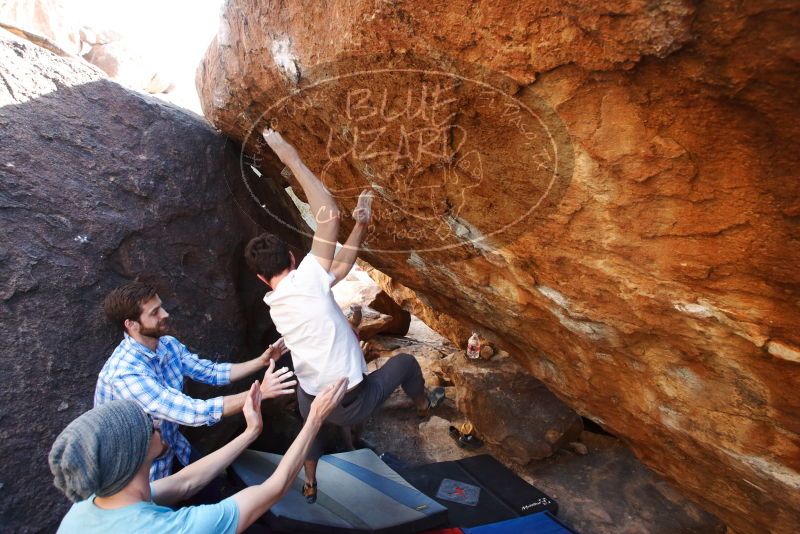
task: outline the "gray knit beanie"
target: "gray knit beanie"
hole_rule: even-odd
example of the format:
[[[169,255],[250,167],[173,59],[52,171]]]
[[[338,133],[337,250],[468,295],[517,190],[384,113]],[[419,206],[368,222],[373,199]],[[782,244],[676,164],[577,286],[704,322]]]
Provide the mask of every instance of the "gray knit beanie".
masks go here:
[[[114,400],[96,407],[83,414],[69,424],[56,439],[49,454],[50,469],[55,478],[53,483],[73,502],[84,500],[92,494],[102,497],[113,495],[126,486],[132,479],[144,461],[152,432],[152,423],[141,407],[134,402],[125,400]]]

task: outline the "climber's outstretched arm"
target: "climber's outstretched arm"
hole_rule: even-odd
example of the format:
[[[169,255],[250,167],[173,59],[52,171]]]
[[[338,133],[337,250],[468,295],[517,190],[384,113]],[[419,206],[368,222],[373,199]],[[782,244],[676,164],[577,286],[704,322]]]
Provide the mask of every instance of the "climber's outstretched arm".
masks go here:
[[[357,205],[353,212],[353,216],[355,224],[347,240],[334,258],[330,271],[336,276],[331,285],[334,285],[347,276],[356,260],[360,247],[368,233],[368,229],[372,214],[371,207],[373,196],[371,192],[364,190],[359,197]]]
[[[311,251],[325,271],[330,270],[335,252],[338,235],[340,212],[334,198],[315,174],[303,163],[294,147],[282,138],[281,134],[270,129],[264,129],[263,136],[267,143],[281,160],[291,171],[301,186],[309,203],[312,213],[316,220],[317,226],[313,239]]]

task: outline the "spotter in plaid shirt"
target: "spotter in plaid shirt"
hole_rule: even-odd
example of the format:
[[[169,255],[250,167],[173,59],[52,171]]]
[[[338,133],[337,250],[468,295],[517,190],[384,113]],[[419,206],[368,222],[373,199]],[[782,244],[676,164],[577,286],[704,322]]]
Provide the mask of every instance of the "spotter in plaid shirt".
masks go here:
[[[230,383],[231,363],[216,363],[199,358],[172,336],[160,336],[155,352],[137,342],[126,333],[123,340],[103,367],[98,379],[94,401],[95,407],[110,400],[123,399],[136,401],[147,413],[162,421],[160,427],[163,439],[169,448],[166,453],[154,461],[150,473],[151,481],[170,475],[174,455],[184,465],[188,465],[192,446],[178,430],[180,424],[190,426],[213,425],[219,421],[223,413],[223,396],[207,400],[194,399],[182,393],[184,376],[203,383],[218,386]]]
[[[188,465],[192,449],[186,438],[177,431],[180,424],[191,426],[213,425],[223,417],[242,411],[248,391],[207,400],[194,399],[182,393],[184,377],[212,385],[224,385],[247,377],[267,367],[260,388],[264,400],[292,393],[296,381],[288,381],[293,373],[285,368],[275,370],[275,360],[286,350],[282,339],[271,345],[259,356],[243,363],[216,363],[199,358],[173,337],[167,335],[169,317],[153,287],[140,282],[132,282],[112,291],[105,299],[104,308],[107,316],[125,331],[125,337],[101,370],[95,392],[95,406],[111,400],[124,399],[136,401],[149,415],[162,422],[160,428],[163,441],[169,446],[167,452],[153,462],[150,472],[151,481],[165,477],[170,474],[174,456],[184,465]]]

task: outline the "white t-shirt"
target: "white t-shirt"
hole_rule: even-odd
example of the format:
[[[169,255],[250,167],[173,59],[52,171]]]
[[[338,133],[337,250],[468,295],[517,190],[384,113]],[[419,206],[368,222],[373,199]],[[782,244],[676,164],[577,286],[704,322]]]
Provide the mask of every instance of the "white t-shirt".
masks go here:
[[[270,315],[277,329],[284,338],[286,346],[291,351],[296,375],[300,386],[306,393],[315,396],[325,387],[340,377],[347,376],[349,390],[362,381],[367,368],[359,342],[346,318],[334,299],[331,288],[335,275],[324,270],[315,257],[309,253],[296,268],[277,284],[275,290],[267,293],[263,301],[270,306]]]

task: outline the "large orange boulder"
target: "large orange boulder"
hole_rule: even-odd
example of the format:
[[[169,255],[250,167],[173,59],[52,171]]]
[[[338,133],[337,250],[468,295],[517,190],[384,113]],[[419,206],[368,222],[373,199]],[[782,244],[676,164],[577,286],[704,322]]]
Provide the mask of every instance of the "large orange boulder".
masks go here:
[[[800,252],[800,158],[798,4],[791,1],[757,2],[668,0],[663,2],[595,0],[572,4],[548,0],[480,3],[464,0],[409,0],[401,2],[231,1],[226,3],[219,31],[196,75],[206,118],[244,146],[245,162],[302,197],[296,183],[260,141],[259,130],[269,123],[281,130],[349,212],[360,189],[372,188],[378,196],[364,259],[419,295],[424,304],[494,342],[574,409],[625,439],[640,459],[675,482],[738,532],[791,531],[800,523]],[[344,219],[341,239],[352,224]]]

